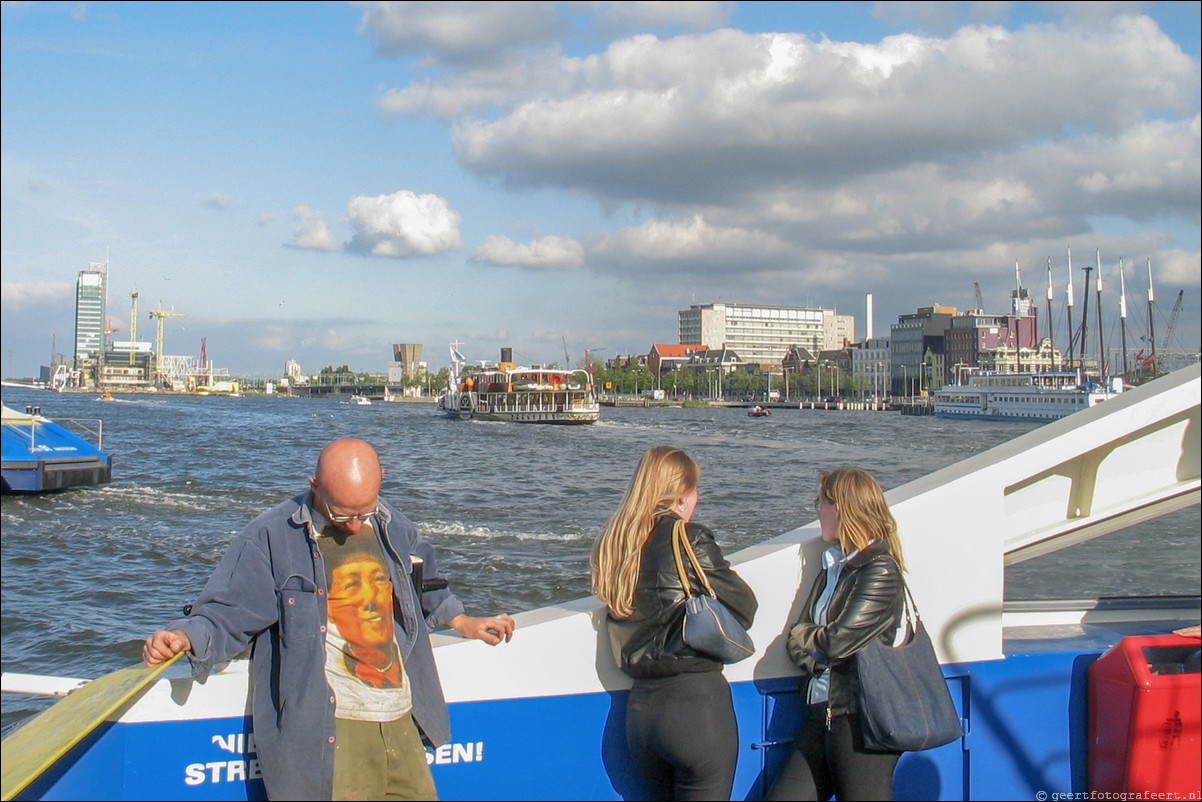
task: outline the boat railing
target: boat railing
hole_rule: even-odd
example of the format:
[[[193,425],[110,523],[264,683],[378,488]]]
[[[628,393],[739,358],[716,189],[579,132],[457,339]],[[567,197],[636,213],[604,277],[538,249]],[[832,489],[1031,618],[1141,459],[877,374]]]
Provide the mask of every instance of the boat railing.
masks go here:
[[[554,391],[545,391],[480,393],[480,398],[490,412],[544,412],[567,411],[575,409],[578,402],[588,402],[590,398],[586,390]]]
[[[27,447],[31,450],[36,448],[38,441],[37,435],[39,423],[51,422],[67,428],[74,428],[82,432],[87,440],[95,445],[97,449],[103,450],[103,420],[99,419],[57,418],[52,420],[41,417],[40,408],[28,407],[26,411],[26,416],[18,418],[7,417],[4,421],[5,425],[10,427],[12,431],[25,439],[28,443]]]

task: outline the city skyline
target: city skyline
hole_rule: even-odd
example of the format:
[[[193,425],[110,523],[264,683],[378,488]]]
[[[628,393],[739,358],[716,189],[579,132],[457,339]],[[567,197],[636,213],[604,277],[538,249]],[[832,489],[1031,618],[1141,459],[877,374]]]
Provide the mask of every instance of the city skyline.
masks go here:
[[[858,339],[865,334],[865,294],[875,297],[875,334],[921,306],[974,307],[978,283],[988,312],[1006,312],[1017,266],[1044,323],[1047,259],[1053,260],[1054,321],[1061,331],[1069,247],[1079,310],[1084,266],[1101,256],[1107,326],[1118,341],[1118,260],[1123,259],[1133,354],[1146,327],[1146,262],[1155,272],[1158,335],[1180,290],[1184,304],[1170,349],[1198,348],[1202,174],[1198,3],[946,3],[277,4],[3,3],[2,180],[3,374],[30,377],[73,340],[74,278],[92,262],[109,263],[108,319],[129,327],[129,292],[139,292],[141,316],[158,303],[188,315],[166,323],[165,352],[195,356],[204,338],[210,359],[237,375],[276,375],[293,358],[310,373],[330,364],[377,372],[396,341],[421,343],[434,370],[455,340],[474,362],[510,346],[522,364],[646,352],[653,343],[676,343],[677,311],[707,302],[825,308],[856,317]]]

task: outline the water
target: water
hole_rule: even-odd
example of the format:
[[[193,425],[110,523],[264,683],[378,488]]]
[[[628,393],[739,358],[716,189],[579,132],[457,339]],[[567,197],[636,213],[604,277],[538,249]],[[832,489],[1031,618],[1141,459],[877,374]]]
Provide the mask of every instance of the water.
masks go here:
[[[101,418],[105,447],[115,461],[111,485],[42,496],[2,498],[2,631],[4,672],[92,677],[139,662],[141,640],[192,601],[238,530],[261,511],[304,489],[321,446],[337,436],[360,436],[377,446],[386,470],[382,494],[405,512],[439,550],[442,570],[471,613],[519,612],[587,596],[590,546],[616,505],[640,455],[652,445],[669,444],[684,448],[702,467],[698,520],[713,528],[727,554],[807,523],[818,471],[846,465],[866,467],[889,489],[1028,432],[1038,424],[943,420],[886,413],[778,410],[771,418],[750,419],[742,409],[604,408],[601,423],[588,426],[540,426],[447,420],[426,404],[349,405],[326,399],[125,396],[105,403],[90,395],[4,389],[4,403],[15,409],[38,404],[50,418]],[[1200,594],[1199,511],[1196,507],[1009,569],[1007,598],[1079,598],[1099,595]],[[44,700],[9,694],[3,698],[3,728],[45,705]]]

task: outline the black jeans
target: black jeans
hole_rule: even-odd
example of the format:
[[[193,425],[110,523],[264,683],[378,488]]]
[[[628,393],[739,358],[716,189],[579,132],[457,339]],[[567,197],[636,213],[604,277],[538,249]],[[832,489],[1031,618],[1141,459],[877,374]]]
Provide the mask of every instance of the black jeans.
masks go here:
[[[636,679],[627,701],[626,712],[626,736],[631,755],[642,780],[647,800],[730,800],[738,754],[738,732],[729,686],[721,672],[712,671],[649,679]]]
[[[764,800],[829,800],[833,794],[842,802],[852,802],[856,800],[892,800],[893,774],[900,754],[866,751],[863,747],[858,714],[834,716],[828,732],[826,725],[826,704],[809,705],[809,715],[795,742],[795,748],[769,790]]]

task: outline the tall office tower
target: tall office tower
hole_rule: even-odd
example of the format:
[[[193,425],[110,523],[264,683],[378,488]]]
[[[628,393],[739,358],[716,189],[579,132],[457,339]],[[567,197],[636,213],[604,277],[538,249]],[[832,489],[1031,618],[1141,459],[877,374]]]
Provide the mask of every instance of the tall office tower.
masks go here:
[[[104,345],[104,328],[106,317],[107,263],[95,263],[90,263],[89,269],[78,272],[76,299],[74,360],[77,368],[94,363],[101,358]]]
[[[418,344],[404,343],[406,344],[393,344],[394,362],[399,363],[406,378],[416,378],[421,361],[422,345]]]

